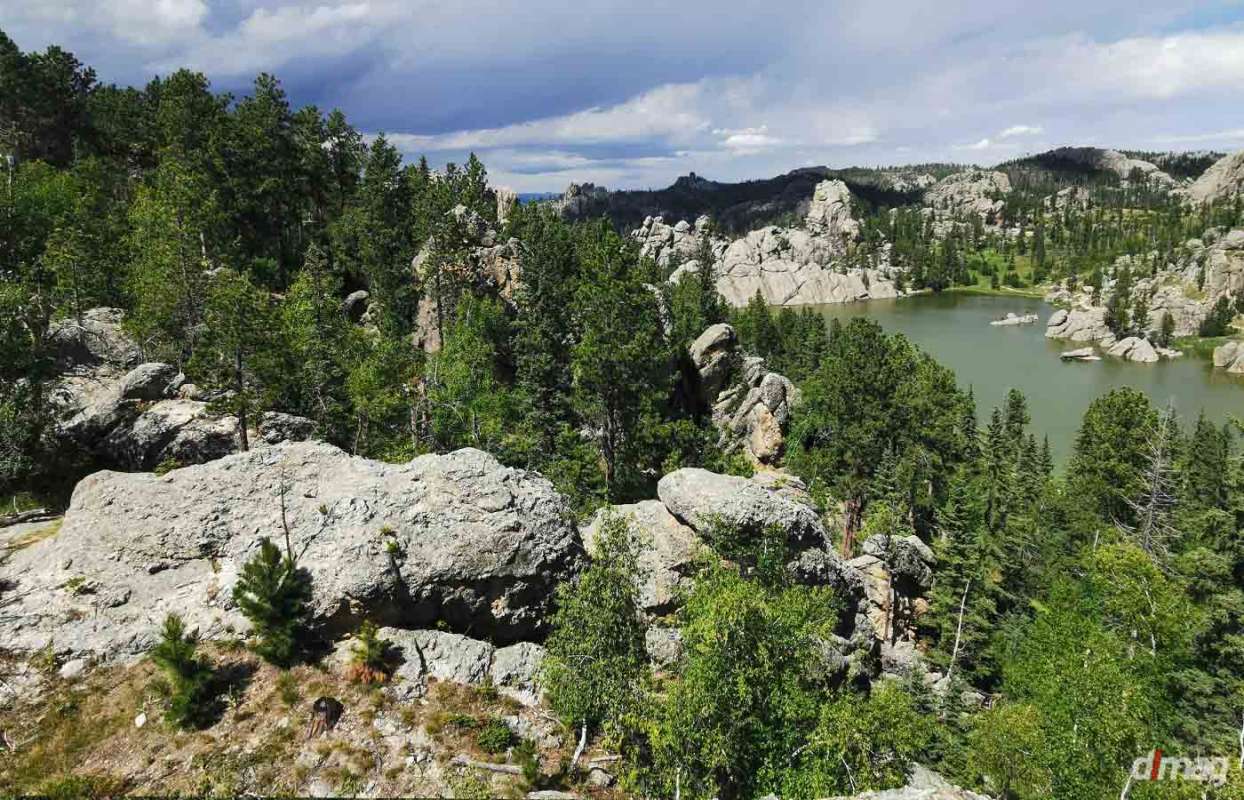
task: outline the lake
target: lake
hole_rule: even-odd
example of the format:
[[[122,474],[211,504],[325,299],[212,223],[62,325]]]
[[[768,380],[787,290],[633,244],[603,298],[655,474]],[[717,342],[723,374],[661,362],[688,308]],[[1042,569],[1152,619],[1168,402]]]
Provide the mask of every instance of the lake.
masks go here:
[[[1114,387],[1132,386],[1147,393],[1159,407],[1171,401],[1187,427],[1202,410],[1221,424],[1231,414],[1244,416],[1244,379],[1213,369],[1209,359],[1189,355],[1153,364],[1139,364],[1106,357],[1097,362],[1063,362],[1058,357],[1062,351],[1086,345],[1044,338],[1045,324],[1054,308],[1039,299],[944,293],[818,307],[827,319],[847,320],[860,316],[872,317],[888,332],[901,332],[957,375],[960,387],[974,389],[979,418],[984,422],[1010,388],[1018,388],[1028,399],[1034,433],[1048,435],[1056,458],[1061,463],[1069,454],[1083,414],[1092,400]],[[989,322],[1008,313],[1039,313],[1038,324],[1015,326],[989,326]]]

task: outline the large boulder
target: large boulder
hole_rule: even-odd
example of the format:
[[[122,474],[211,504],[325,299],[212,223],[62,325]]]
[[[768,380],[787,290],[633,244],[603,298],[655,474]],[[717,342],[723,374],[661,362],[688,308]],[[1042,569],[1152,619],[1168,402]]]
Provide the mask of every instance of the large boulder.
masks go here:
[[[767,370],[763,359],[743,356],[734,329],[729,324],[721,323],[709,327],[690,345],[688,353],[697,374],[696,384],[688,393],[697,398],[700,407],[711,410],[713,423],[721,433],[720,445],[729,452],[740,450],[755,464],[771,464],[776,462],[784,450],[785,442],[784,432],[792,409],[798,402],[798,393],[792,382],[782,375]]]
[[[387,464],[354,457],[325,443],[304,442],[265,447],[162,475],[99,472],[79,482],[59,534],[15,553],[0,568],[0,582],[14,587],[0,622],[0,640],[15,650],[33,651],[50,645],[57,651],[106,657],[139,654],[153,645],[162,617],[174,611],[209,636],[247,627],[230,596],[240,570],[265,535],[285,546],[285,536],[313,581],[312,617],[328,634],[355,626],[363,617],[398,627],[420,627],[435,622],[506,644],[543,633],[554,586],[577,571],[584,554],[566,502],[547,480],[533,473],[505,467],[478,449],[422,456],[404,464]]]
[[[1067,309],[1059,309],[1052,314],[1047,323],[1046,337],[1081,342],[1094,342],[1111,336],[1111,332],[1105,321],[1106,308],[1099,306],[1092,306]]]
[[[81,319],[62,320],[52,328],[51,339],[59,376],[52,384],[47,398],[54,423],[49,432],[49,446],[67,461],[127,470],[149,470],[161,465],[184,465],[209,461],[237,451],[241,446],[238,418],[213,412],[202,392],[184,383],[184,378],[172,364],[141,361],[141,350],[123,328],[124,314],[119,309],[99,308],[84,312]],[[286,414],[268,414],[261,419],[251,441],[275,442],[310,437],[315,427],[309,419]]]
[[[181,384],[178,370],[171,365],[157,362],[150,362],[139,365],[124,376],[119,387],[121,399],[155,401],[171,396]]]
[[[718,525],[724,525],[755,536],[770,526],[776,526],[785,532],[789,541],[806,546],[823,546],[828,538],[816,511],[809,506],[790,499],[747,478],[719,474],[698,468],[681,468],[661,478],[657,489],[660,500],[673,515],[710,541]]]
[[[1244,374],[1244,341],[1231,341],[1213,349],[1213,366],[1234,374]]]
[[[1214,163],[1194,182],[1185,191],[1186,197],[1193,202],[1200,204],[1230,199],[1239,193],[1244,186],[1244,149],[1228,155]]]
[[[826,180],[817,184],[805,221],[808,231],[840,238],[845,241],[852,241],[858,237],[860,232],[859,222],[852,216],[851,194],[846,184],[840,180]]]
[[[608,514],[615,514],[628,522],[634,534],[638,536],[640,549],[639,566],[641,575],[640,592],[640,604],[648,613],[659,616],[673,611],[681,593],[689,588],[696,558],[702,552],[703,544],[694,530],[681,522],[658,500],[647,500],[633,504],[616,506],[599,511],[582,531],[583,540],[589,554],[595,556],[602,523]]]
[[[537,704],[542,693],[538,680],[540,667],[546,651],[541,645],[530,642],[522,642],[499,648],[490,643],[454,633],[434,630],[411,630],[385,627],[378,631],[379,637],[389,642],[398,663],[394,672],[395,688],[399,696],[408,699],[421,696],[426,692],[429,679],[471,685],[490,683],[503,693],[529,705]]]
[[[702,396],[708,404],[714,402],[730,377],[734,367],[734,361],[739,357],[737,336],[732,326],[724,322],[709,327],[693,341],[689,348],[689,356],[698,373]]]
[[[55,364],[60,373],[105,368],[124,370],[137,365],[141,360],[141,350],[136,342],[121,329],[125,314],[121,309],[102,307],[85,311],[80,318],[67,318],[56,323],[50,328],[48,337]]]
[[[1126,337],[1112,344],[1107,350],[1108,355],[1139,363],[1156,363],[1159,359],[1158,353],[1150,343],[1145,339],[1137,337]]]

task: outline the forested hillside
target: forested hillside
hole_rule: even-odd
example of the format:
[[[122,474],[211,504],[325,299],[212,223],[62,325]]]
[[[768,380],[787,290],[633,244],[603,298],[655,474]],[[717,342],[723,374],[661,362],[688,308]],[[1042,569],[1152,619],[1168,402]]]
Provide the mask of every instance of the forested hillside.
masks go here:
[[[1103,394],[1084,415],[1071,459],[1060,470],[1018,391],[979,425],[973,393],[927,353],[867,320],[829,326],[812,310],[725,306],[710,263],[677,281],[605,218],[576,223],[489,185],[484,164],[407,163],[382,134],[365,137],[339,111],[292,107],[276,78],[261,74],[243,97],[216,94],[203,75],[181,70],[137,89],[106,85],[64,50],[24,53],[0,34],[0,149],[10,155],[0,221],[0,515],[41,504],[65,517],[1,540],[0,605],[5,691],[0,697],[0,794],[405,794],[716,798],[847,796],[905,785],[917,764],[995,798],[1244,797],[1237,759],[1244,716],[1244,470],[1239,423],[1180,417],[1129,388]],[[1146,187],[1086,179],[1089,204],[1046,205],[1066,184],[1017,165],[997,218],[874,208],[863,214],[853,265],[886,256],[911,288],[974,284],[982,274],[1014,286],[1095,274],[1123,254],[1169,250],[1212,225],[1238,225],[1240,200],[1189,210]],[[1132,763],[1157,748],[1177,756],[1230,756],[1228,784],[1130,782]]]

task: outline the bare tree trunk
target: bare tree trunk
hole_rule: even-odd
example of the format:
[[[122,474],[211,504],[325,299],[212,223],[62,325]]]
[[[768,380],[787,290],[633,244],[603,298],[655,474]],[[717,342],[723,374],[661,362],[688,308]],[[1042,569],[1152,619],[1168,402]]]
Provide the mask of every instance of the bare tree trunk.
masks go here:
[[[957,626],[955,639],[950,660],[946,674],[948,687],[955,666],[960,646],[966,603],[972,580],[970,577],[965,585],[959,609]]]
[[[578,744],[575,750],[570,763],[570,770],[573,771],[586,746],[587,738],[587,727],[586,722],[583,722]]]
[[[241,449],[245,452],[249,450],[248,421],[247,406],[243,393],[244,389],[242,351],[239,346],[235,351],[235,389],[239,397],[238,412],[238,426]]]

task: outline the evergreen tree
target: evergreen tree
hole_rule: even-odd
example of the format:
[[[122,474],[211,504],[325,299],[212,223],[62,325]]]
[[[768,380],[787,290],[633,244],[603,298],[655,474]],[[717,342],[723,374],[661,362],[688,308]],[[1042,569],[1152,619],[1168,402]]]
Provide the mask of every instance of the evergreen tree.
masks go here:
[[[260,540],[258,551],[243,567],[233,591],[233,599],[252,625],[252,631],[258,642],[255,649],[262,657],[279,666],[289,666],[306,645],[304,638],[311,591],[310,574],[298,567],[291,551],[283,554],[271,540],[265,537]]]
[[[242,450],[249,450],[249,433],[268,403],[268,393],[274,382],[271,356],[277,351],[271,343],[276,327],[272,323],[267,297],[252,285],[247,277],[231,269],[222,267],[216,270],[208,288],[204,311],[205,333],[191,365],[192,371],[208,386],[226,389],[230,393],[213,402],[215,409],[236,415],[239,442]]]
[[[152,660],[164,670],[170,684],[169,706],[166,712],[167,719],[178,727],[187,728],[201,727],[208,722],[213,711],[214,699],[211,693],[212,670],[196,653],[198,642],[197,631],[187,632],[181,617],[169,613],[163,624],[160,641],[151,652]]]
[[[601,223],[586,230],[581,247],[582,277],[574,297],[575,320],[581,336],[572,351],[571,363],[576,411],[591,426],[602,461],[608,499],[617,501],[643,489],[643,467],[645,463],[642,430],[664,400],[669,388],[668,358],[655,295],[635,277],[633,254],[610,228]]]

